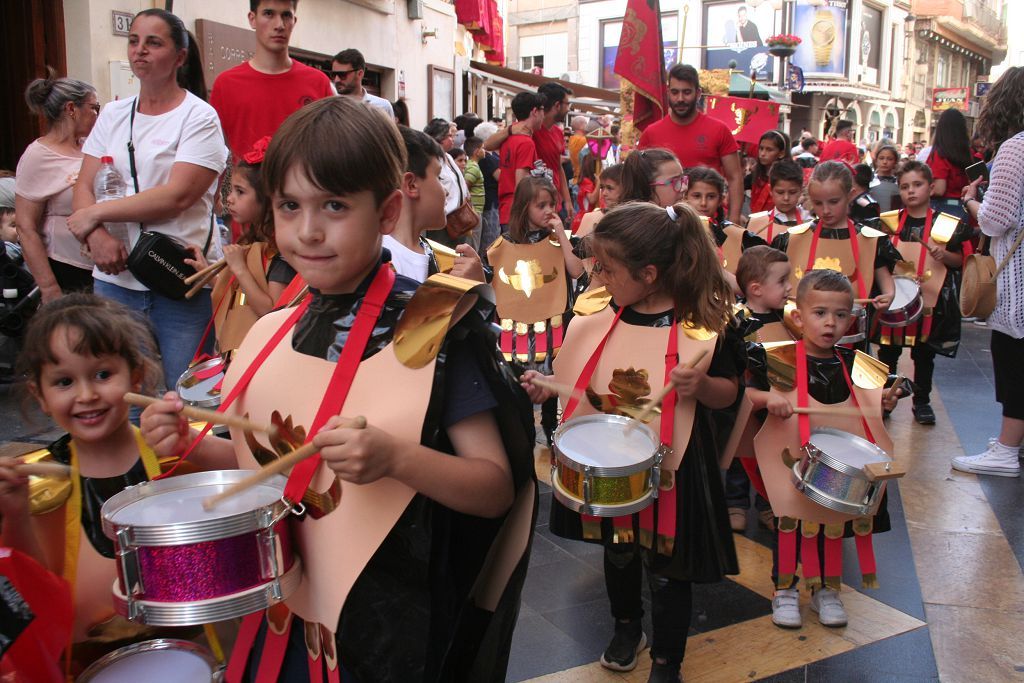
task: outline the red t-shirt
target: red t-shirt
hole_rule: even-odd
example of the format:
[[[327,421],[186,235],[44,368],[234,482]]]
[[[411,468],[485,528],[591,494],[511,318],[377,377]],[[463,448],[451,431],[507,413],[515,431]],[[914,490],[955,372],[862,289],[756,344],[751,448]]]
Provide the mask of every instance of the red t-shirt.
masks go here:
[[[820,157],[819,163],[831,160],[836,160],[845,161],[852,165],[857,164],[860,159],[859,149],[850,141],[843,139],[834,139],[825,146]]]
[[[250,150],[255,142],[265,136],[274,134],[283,121],[291,114],[314,100],[336,95],[336,91],[328,78],[323,72],[293,60],[291,70],[280,74],[265,74],[253,69],[247,61],[220,74],[215,81],[209,101],[218,113],[224,133],[235,160]]]
[[[684,169],[699,166],[707,166],[723,174],[722,158],[738,151],[738,146],[729,129],[720,121],[699,112],[694,121],[686,125],[676,124],[669,115],[648,126],[641,135],[638,147],[642,149],[647,148],[665,148],[673,152]]]
[[[560,172],[561,166],[561,158],[565,150],[565,140],[563,130],[556,125],[552,125],[549,129],[538,129],[533,135],[537,155],[552,172],[554,184],[557,190],[556,197],[558,207],[561,208],[561,194],[562,176]]]
[[[506,141],[501,146],[499,152],[499,164],[500,174],[498,183],[499,223],[504,225],[509,222],[513,197],[516,189],[516,169],[532,169],[534,161],[538,158],[534,138],[524,135],[510,135]]]
[[[960,198],[964,187],[971,183],[964,170],[956,166],[937,152],[933,150],[926,163],[931,168],[934,180],[945,179],[947,184],[943,198]]]

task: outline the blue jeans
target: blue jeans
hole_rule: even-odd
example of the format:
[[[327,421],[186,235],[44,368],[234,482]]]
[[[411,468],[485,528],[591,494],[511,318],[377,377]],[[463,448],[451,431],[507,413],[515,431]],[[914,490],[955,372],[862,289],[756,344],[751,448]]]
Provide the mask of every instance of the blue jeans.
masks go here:
[[[174,301],[150,291],[136,291],[98,280],[94,280],[94,293],[121,303],[130,309],[141,314],[154,332],[161,358],[166,387],[174,388],[179,377],[188,367],[212,314],[210,290],[206,288],[190,300]],[[212,339],[207,339],[207,347],[212,346]]]
[[[480,241],[480,253],[482,258],[486,261],[486,250],[498,237],[501,233],[501,229],[499,223],[499,212],[497,207],[485,210],[482,215],[482,225]]]

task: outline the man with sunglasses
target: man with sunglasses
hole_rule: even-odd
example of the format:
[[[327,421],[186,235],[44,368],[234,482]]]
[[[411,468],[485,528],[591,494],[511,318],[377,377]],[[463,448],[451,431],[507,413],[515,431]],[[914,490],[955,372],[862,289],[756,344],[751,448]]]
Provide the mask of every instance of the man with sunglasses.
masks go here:
[[[365,59],[359,50],[351,48],[342,51],[334,56],[330,75],[338,94],[358,99],[369,105],[382,109],[390,118],[394,118],[393,107],[387,99],[374,95],[366,91],[362,84],[365,71]]]
[[[249,151],[257,140],[274,133],[288,116],[310,102],[335,95],[334,88],[324,73],[290,58],[288,50],[291,35],[297,20],[295,13],[298,0],[250,0],[249,23],[256,35],[256,49],[251,59],[220,74],[215,81],[209,102],[218,113],[227,142],[236,160]]]

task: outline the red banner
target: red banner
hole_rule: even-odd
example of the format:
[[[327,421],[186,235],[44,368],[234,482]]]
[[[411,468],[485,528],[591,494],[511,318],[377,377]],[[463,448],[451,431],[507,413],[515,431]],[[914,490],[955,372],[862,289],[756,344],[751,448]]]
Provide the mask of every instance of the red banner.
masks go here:
[[[661,29],[659,0],[628,0],[613,72],[631,83],[635,89],[633,121],[639,131],[664,116],[666,109],[666,98],[663,49]]]
[[[764,132],[778,127],[779,107],[777,103],[756,99],[721,96],[706,96],[706,114],[721,121],[727,125],[738,143],[751,143],[756,145]]]

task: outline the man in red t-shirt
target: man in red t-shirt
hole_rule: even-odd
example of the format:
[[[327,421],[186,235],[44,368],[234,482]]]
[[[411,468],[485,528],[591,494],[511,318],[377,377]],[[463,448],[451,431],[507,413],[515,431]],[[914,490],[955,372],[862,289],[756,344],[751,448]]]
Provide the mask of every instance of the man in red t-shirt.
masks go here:
[[[677,158],[684,169],[699,166],[711,167],[724,175],[728,185],[729,220],[739,223],[744,197],[743,169],[738,154],[739,148],[729,129],[724,123],[702,113],[697,107],[702,92],[697,71],[691,65],[677,64],[669,71],[668,91],[670,110],[668,116],[648,126],[641,135],[638,145],[639,149],[659,147],[670,150]]]
[[[537,153],[533,138],[534,132],[541,127],[544,114],[543,110],[544,100],[540,95],[523,91],[514,97],[511,104],[512,111],[517,120],[515,131],[508,135],[499,150],[499,174],[498,185],[499,221],[503,233],[509,222],[513,197],[517,186],[521,179],[528,176],[537,157]]]
[[[820,162],[832,160],[838,160],[846,162],[852,166],[860,162],[860,153],[853,141],[855,136],[854,123],[848,120],[842,120],[836,125],[836,137],[825,145],[820,157]]]
[[[292,113],[311,101],[335,95],[334,88],[325,73],[293,60],[288,55],[289,40],[297,19],[295,15],[296,0],[250,0],[249,22],[256,34],[257,46],[252,59],[220,74],[215,81],[210,97],[210,103],[218,113],[227,142],[236,160],[251,149],[254,143],[265,136],[274,134],[282,122]]]

